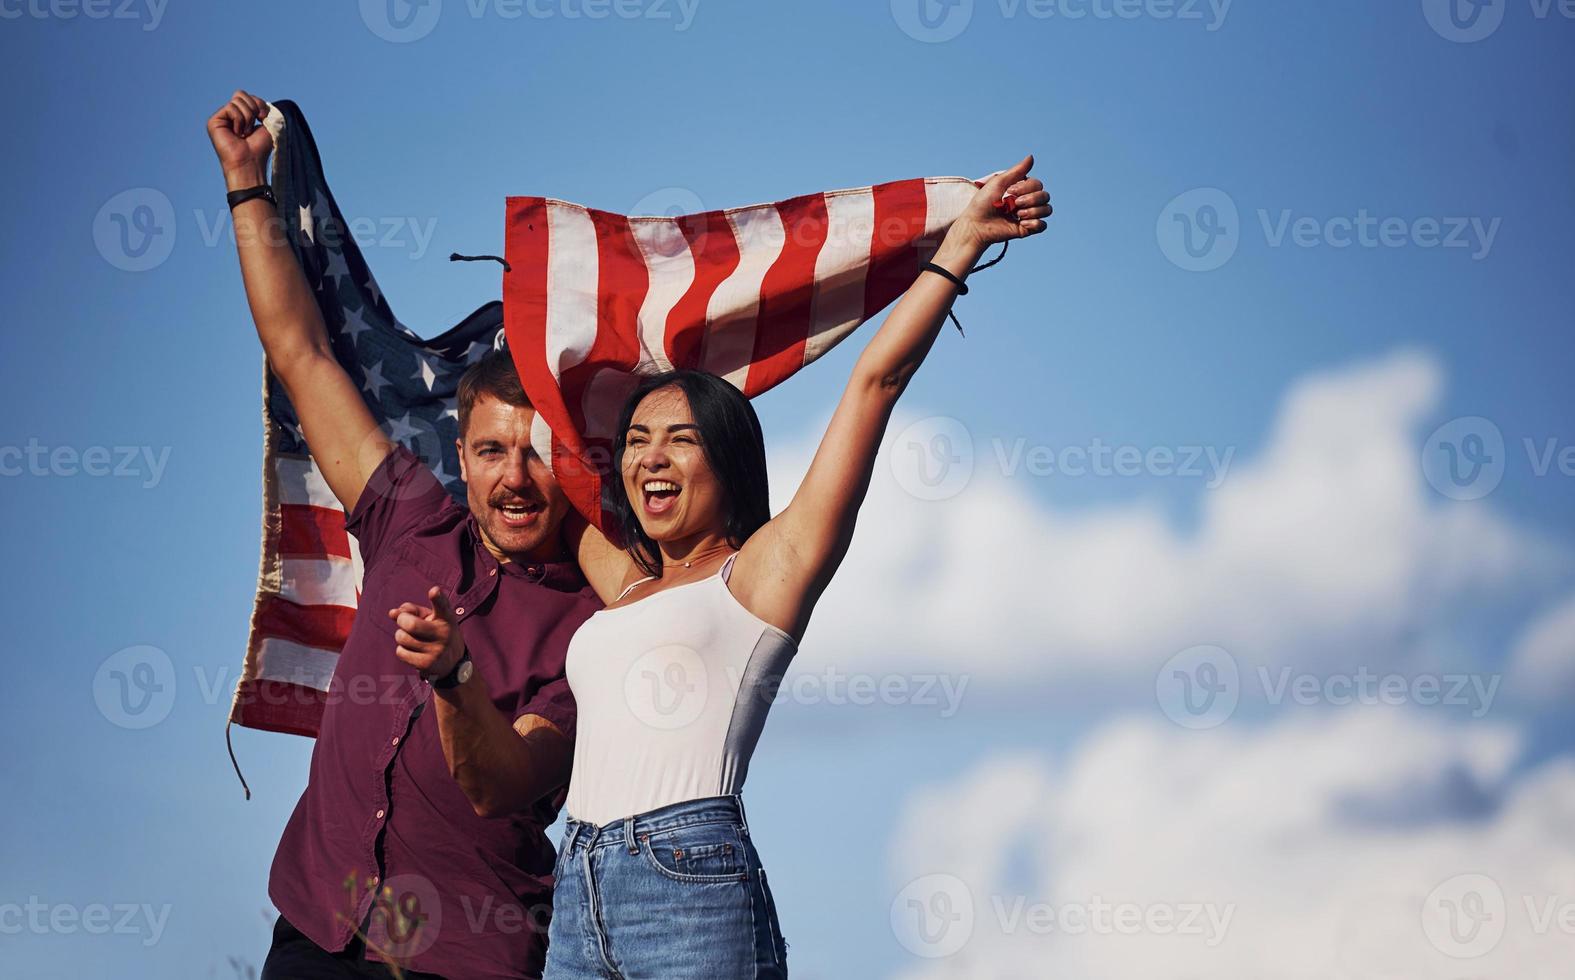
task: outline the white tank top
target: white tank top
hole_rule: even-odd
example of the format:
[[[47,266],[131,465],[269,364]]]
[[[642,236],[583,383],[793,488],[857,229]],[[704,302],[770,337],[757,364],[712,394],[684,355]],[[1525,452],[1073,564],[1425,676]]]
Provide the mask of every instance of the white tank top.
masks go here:
[[[566,676],[577,703],[577,733],[566,807],[571,818],[599,825],[678,802],[738,792],[744,784],[747,768],[781,678],[798,646],[786,632],[759,619],[735,598],[726,584],[736,553],[711,577],[662,590],[626,606],[598,611],[571,637],[566,656]]]

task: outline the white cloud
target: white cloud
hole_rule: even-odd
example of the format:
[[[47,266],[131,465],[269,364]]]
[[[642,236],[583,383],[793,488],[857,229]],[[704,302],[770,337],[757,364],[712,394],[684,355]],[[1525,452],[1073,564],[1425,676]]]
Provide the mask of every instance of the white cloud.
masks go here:
[[[1514,647],[1509,668],[1510,688],[1517,695],[1531,700],[1547,702],[1568,701],[1575,697],[1575,596],[1570,596],[1535,620],[1525,631]]]
[[[903,980],[1045,977],[1112,978],[1261,978],[1397,980],[1464,976],[1526,980],[1566,976],[1575,948],[1575,765],[1565,759],[1525,773],[1514,770],[1518,739],[1508,730],[1487,726],[1453,727],[1419,712],[1378,709],[1290,720],[1262,730],[1238,726],[1191,734],[1149,719],[1116,721],[1088,737],[1061,766],[1023,754],[990,759],[949,783],[919,791],[909,800],[890,848],[894,931],[909,950]],[[1471,918],[1476,908],[1497,918]]]
[[[1395,637],[1446,628],[1449,617],[1492,608],[1525,582],[1547,580],[1556,561],[1549,548],[1508,524],[1486,500],[1459,504],[1429,490],[1420,468],[1421,427],[1438,405],[1442,374],[1433,357],[1404,352],[1350,368],[1306,377],[1286,393],[1263,450],[1250,459],[1236,458],[1218,488],[1203,492],[1199,525],[1192,534],[1175,531],[1159,508],[1139,502],[1074,512],[1044,505],[1030,493],[1029,480],[1005,476],[993,446],[999,437],[1010,445],[1017,434],[960,433],[955,423],[915,423],[914,414],[894,419],[848,559],[817,609],[799,666],[810,670],[829,663],[862,670],[966,670],[1024,682],[1065,677],[1132,676],[1152,670],[1174,652],[1198,643],[1220,644],[1248,665],[1274,663],[1370,663],[1407,654]],[[903,487],[933,496],[917,477],[924,458],[911,442],[915,435],[973,440],[974,462],[966,488],[948,500],[923,500]],[[773,486],[796,488],[814,446],[773,453]]]

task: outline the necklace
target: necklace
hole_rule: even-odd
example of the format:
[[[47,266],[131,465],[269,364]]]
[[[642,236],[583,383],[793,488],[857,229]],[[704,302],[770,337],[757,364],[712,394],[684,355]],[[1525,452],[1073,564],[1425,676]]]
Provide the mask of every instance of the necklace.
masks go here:
[[[691,567],[692,563],[695,559],[692,559],[687,561],[682,562],[682,567],[687,568]],[[663,568],[677,567],[678,563],[673,563],[671,564],[665,564]],[[723,545],[725,546],[720,546],[719,550],[730,550],[729,546]]]

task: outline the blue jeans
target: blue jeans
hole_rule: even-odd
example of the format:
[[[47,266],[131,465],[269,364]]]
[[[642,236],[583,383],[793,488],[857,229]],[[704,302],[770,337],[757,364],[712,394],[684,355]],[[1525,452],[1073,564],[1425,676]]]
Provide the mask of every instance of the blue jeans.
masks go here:
[[[736,980],[786,977],[786,950],[766,876],[750,837],[740,797],[731,794],[674,804],[598,827],[569,818],[557,861],[545,980]]]

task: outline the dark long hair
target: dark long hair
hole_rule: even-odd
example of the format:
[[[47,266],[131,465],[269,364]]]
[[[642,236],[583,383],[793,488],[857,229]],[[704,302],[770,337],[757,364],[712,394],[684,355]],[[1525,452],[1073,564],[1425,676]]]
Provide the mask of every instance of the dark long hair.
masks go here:
[[[750,401],[735,387],[714,374],[690,369],[678,369],[644,378],[627,399],[619,419],[611,458],[615,480],[604,481],[603,508],[613,515],[621,540],[636,563],[647,575],[661,577],[659,546],[645,532],[623,484],[623,459],[632,418],[642,399],[658,390],[674,386],[686,395],[698,432],[702,451],[723,492],[723,525],[728,543],[737,548],[770,519],[768,483],[762,429]]]

